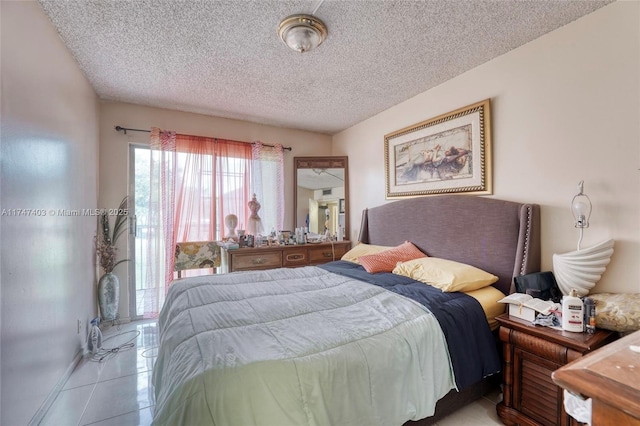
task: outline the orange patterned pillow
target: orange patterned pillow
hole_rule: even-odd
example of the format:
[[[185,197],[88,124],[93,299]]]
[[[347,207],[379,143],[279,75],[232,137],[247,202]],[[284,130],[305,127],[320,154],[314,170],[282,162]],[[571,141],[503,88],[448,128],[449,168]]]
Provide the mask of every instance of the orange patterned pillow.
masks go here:
[[[361,256],[357,259],[368,273],[386,272],[391,272],[396,266],[398,262],[404,262],[427,256],[409,241],[405,241],[404,243],[396,247],[374,254]]]

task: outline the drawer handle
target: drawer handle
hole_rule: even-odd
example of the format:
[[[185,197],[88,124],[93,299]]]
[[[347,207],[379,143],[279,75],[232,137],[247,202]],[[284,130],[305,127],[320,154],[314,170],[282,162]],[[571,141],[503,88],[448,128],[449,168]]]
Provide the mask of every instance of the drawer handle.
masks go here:
[[[327,258],[329,258],[333,256],[331,252],[323,252],[323,256]]]
[[[289,261],[298,260],[303,260],[305,256],[303,255],[305,254],[289,254],[291,255],[287,255],[286,259]]]
[[[265,263],[267,261],[263,258],[255,258],[251,260],[254,265],[260,265]]]

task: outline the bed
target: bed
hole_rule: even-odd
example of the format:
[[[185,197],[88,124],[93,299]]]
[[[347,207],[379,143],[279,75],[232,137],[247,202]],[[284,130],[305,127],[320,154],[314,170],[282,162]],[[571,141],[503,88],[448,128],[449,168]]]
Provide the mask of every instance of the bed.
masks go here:
[[[368,273],[362,264],[342,259],[322,266],[235,273],[175,280],[159,317],[160,345],[153,375],[156,400],[154,424],[233,425],[400,425],[408,423],[430,424],[481,395],[499,375],[500,359],[486,310],[477,299],[462,292],[442,290],[391,271]],[[400,200],[363,211],[359,240],[363,246],[398,247],[409,241],[427,257],[470,265],[497,278],[490,287],[510,294],[514,276],[540,271],[539,206],[464,195],[444,195]]]

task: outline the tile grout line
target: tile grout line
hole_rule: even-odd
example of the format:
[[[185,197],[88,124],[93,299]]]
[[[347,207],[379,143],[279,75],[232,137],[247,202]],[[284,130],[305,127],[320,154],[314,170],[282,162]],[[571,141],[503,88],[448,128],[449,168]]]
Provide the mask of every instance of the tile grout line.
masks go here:
[[[154,407],[155,407],[155,404],[153,404],[148,406],[140,408],[141,409],[129,411],[125,413],[120,414],[113,416],[108,417],[103,419],[97,420],[91,423],[81,424],[77,426],[88,426],[96,424],[101,422],[119,417],[144,410]]]
[[[123,378],[124,378],[144,373],[149,373],[153,371],[153,369],[140,369],[139,371],[133,372],[129,374],[124,374],[116,377],[112,377],[105,380],[99,380],[100,377],[98,377],[98,381],[94,384],[103,383],[105,383]],[[85,385],[80,385],[69,388],[64,390],[68,390],[75,389],[86,386],[88,386],[91,384],[87,384]]]
[[[93,397],[95,390],[97,387],[98,383],[100,383],[100,379],[104,370],[104,365],[106,365],[106,363],[100,367],[98,370],[98,376],[96,379],[95,383],[93,385],[91,392],[87,401],[85,404],[80,417],[78,421],[77,426],[81,426],[82,422],[82,420],[84,417],[87,411],[87,409]],[[107,364],[109,361],[109,359],[107,359]]]

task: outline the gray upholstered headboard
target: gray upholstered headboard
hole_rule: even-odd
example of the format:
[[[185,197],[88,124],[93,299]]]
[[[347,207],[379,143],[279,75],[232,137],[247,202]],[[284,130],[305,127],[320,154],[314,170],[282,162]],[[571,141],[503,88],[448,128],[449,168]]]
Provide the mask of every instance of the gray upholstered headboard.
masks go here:
[[[512,292],[513,276],[540,271],[540,244],[539,205],[522,203],[465,195],[443,195],[439,196],[406,199],[363,210],[359,241],[376,245],[396,246],[408,239],[429,256],[453,260],[475,266],[500,277],[494,286],[506,294]]]

